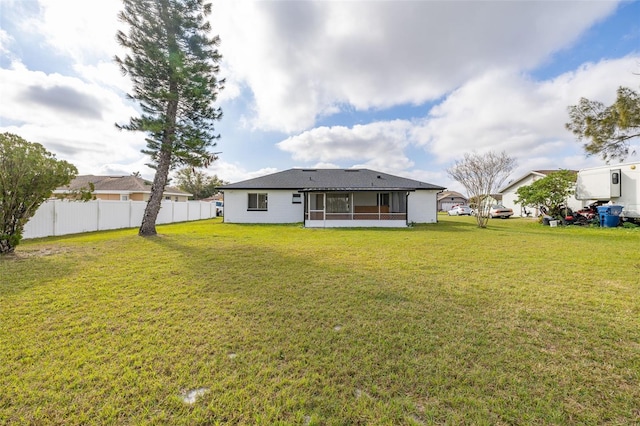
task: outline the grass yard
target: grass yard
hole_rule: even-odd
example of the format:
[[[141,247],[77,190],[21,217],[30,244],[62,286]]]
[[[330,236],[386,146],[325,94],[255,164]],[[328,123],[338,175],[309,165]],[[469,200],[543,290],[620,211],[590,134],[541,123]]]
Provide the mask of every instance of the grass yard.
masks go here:
[[[219,219],[158,227],[160,237],[144,239],[127,230],[23,241],[14,256],[0,260],[0,424],[210,425],[215,424],[307,425],[550,424],[640,424],[640,229],[550,228],[525,219],[490,220],[488,229],[477,229],[473,218],[443,216],[439,224],[403,229],[305,229],[298,225],[268,226],[222,224]]]

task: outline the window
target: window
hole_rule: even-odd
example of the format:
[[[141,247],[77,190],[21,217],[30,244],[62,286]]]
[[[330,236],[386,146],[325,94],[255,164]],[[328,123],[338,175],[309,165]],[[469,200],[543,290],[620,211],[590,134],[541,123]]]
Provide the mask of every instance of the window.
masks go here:
[[[329,213],[348,213],[350,210],[350,199],[348,193],[330,193],[326,195],[326,211]]]
[[[615,172],[611,174],[612,182],[612,184],[617,185],[619,182],[619,173]]]
[[[390,194],[388,193],[379,193],[378,196],[378,206],[389,206],[389,198]]]
[[[267,193],[248,193],[248,210],[267,211]]]
[[[120,195],[120,200],[123,201],[128,201],[129,199],[129,195]]]
[[[292,194],[292,203],[296,204],[300,204],[302,202],[301,195],[302,194]]]

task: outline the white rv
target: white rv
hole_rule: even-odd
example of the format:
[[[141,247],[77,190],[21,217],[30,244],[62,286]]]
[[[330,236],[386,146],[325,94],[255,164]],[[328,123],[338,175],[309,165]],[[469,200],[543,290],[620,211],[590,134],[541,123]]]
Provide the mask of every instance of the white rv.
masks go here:
[[[577,177],[575,197],[579,200],[589,201],[591,203],[598,201],[623,206],[622,217],[636,220],[640,220],[640,162],[626,163],[583,169],[578,172]]]

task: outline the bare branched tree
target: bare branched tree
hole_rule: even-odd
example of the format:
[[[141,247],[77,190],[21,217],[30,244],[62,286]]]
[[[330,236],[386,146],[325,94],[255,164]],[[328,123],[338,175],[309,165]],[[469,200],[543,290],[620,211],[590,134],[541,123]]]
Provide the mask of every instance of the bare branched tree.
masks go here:
[[[492,200],[491,194],[495,194],[516,166],[516,160],[508,155],[504,152],[498,154],[494,152],[489,152],[485,154],[469,153],[465,154],[464,159],[456,161],[453,166],[446,171],[449,176],[464,186],[470,199],[473,198],[477,200],[476,211],[476,219],[479,227],[485,228],[489,219],[489,211],[491,206]]]

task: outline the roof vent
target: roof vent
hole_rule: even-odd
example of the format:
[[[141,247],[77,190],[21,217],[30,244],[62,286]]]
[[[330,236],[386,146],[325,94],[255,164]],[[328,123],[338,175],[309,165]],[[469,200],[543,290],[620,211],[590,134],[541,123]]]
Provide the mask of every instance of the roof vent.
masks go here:
[[[382,179],[381,175],[377,175],[378,180],[379,179]]]
[[[343,171],[348,172],[358,172],[361,170],[357,169],[346,169]]]

